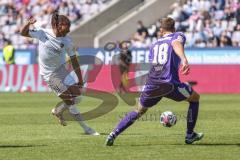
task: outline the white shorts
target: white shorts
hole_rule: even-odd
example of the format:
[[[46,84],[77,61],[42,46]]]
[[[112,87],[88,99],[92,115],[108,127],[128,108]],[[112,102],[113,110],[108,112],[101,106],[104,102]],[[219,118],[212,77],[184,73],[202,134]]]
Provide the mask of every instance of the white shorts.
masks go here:
[[[55,73],[57,74],[52,74],[48,81],[46,81],[47,84],[50,89],[58,96],[59,96],[64,92],[71,86],[76,83],[78,83],[78,79],[77,76],[73,70],[72,72],[71,72],[65,76],[64,76],[61,74]],[[44,80],[44,75],[43,78]]]

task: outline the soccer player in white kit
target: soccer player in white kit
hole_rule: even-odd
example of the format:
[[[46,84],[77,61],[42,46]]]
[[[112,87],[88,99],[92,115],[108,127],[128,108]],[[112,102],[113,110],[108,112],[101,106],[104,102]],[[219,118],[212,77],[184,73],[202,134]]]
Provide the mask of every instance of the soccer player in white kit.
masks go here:
[[[41,28],[32,30],[28,28],[36,22],[36,21],[33,17],[29,18],[28,22],[24,25],[21,31],[21,35],[27,37],[35,38],[39,40],[39,49],[38,47],[39,55],[39,61],[40,73],[43,79],[48,85],[55,94],[62,99],[64,103],[52,109],[52,114],[57,117],[61,125],[65,126],[66,124],[65,120],[63,116],[63,112],[68,108],[70,115],[74,117],[79,123],[84,130],[86,134],[93,135],[98,135],[100,134],[88,126],[86,124],[82,119],[82,117],[79,111],[75,105],[76,101],[76,97],[82,95],[82,90],[83,82],[80,67],[73,44],[70,37],[67,36],[70,30],[70,20],[66,16],[62,15],[58,15],[58,13],[54,12],[51,19],[52,31],[50,32]],[[69,56],[73,68],[78,80],[76,81],[65,68],[63,63],[61,61],[65,53]]]

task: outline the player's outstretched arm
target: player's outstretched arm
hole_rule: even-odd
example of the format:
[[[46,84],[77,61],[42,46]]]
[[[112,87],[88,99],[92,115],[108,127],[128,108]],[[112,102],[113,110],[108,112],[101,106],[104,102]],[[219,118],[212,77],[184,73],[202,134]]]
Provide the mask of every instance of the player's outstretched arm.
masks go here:
[[[189,74],[190,70],[190,68],[188,62],[188,61],[185,55],[184,50],[183,44],[179,41],[173,41],[172,44],[174,50],[176,54],[180,57],[182,64],[182,66],[180,70],[183,75],[185,75]]]
[[[83,86],[83,81],[80,67],[77,56],[75,55],[70,57],[71,58],[71,62],[74,70],[78,78],[79,82],[78,84],[81,86]]]
[[[32,17],[30,17],[27,22],[22,28],[20,31],[20,34],[23,36],[27,37],[31,37],[29,34],[29,29],[30,25],[34,24],[36,21],[36,19]]]

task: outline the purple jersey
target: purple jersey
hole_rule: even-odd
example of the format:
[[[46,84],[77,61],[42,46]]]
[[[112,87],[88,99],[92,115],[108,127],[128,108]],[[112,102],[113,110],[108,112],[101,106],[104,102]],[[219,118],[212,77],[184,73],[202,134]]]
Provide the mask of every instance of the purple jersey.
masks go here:
[[[176,54],[173,49],[172,44],[173,41],[180,41],[184,46],[186,38],[183,33],[179,32],[174,32],[176,33],[169,34],[162,37],[155,43],[150,47],[150,52],[149,59],[152,64],[148,77],[148,82],[153,84],[158,83],[166,82],[175,83],[180,83],[178,72],[180,63],[181,61],[179,57]]]

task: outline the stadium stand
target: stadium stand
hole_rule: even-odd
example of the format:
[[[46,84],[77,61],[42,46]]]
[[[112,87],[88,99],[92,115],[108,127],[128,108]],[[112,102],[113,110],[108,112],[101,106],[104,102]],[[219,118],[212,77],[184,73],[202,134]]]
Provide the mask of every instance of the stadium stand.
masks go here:
[[[125,40],[129,40],[130,36],[131,38],[134,32],[135,34],[136,28],[136,23],[139,19],[143,21],[146,26],[150,26],[151,25],[161,17],[165,16],[170,12],[169,7],[177,0],[146,0],[141,2],[134,6],[136,7],[130,9],[124,13],[119,17],[116,17],[115,20],[110,23],[105,27],[99,30],[95,36],[94,39],[94,47],[96,48],[105,46],[109,41],[114,42],[122,41]],[[120,0],[122,2],[126,0]],[[163,6],[165,7],[160,7]]]
[[[187,38],[186,47],[219,47],[232,46],[236,47],[240,46],[240,4],[239,0],[177,0],[170,8],[169,16],[173,17],[176,21],[176,25],[177,31],[181,31],[184,32]],[[36,48],[36,41],[19,36],[18,32],[26,17],[33,16],[38,19],[37,27],[46,27],[50,21],[50,14],[58,7],[60,13],[69,16],[72,23],[71,30],[77,28],[82,21],[90,19],[105,9],[112,0],[49,0],[0,0],[0,25],[1,29],[0,34],[0,47],[2,48],[5,40],[10,39],[16,49],[32,48]],[[159,16],[159,20],[150,26],[144,19],[137,21],[137,30],[130,39],[133,46],[138,48],[147,47],[153,42],[156,41],[159,34],[160,20]],[[97,16],[93,21],[96,23]],[[133,30],[128,36],[133,33]]]
[[[186,0],[184,1],[178,1],[171,6],[171,11],[169,15],[168,15],[176,20],[176,27],[177,31],[184,32],[187,38],[186,47],[225,47],[229,46],[240,47],[240,0]],[[159,35],[160,19],[149,27],[146,27],[142,21],[137,21],[137,30],[131,39],[132,45],[134,47],[140,48],[143,47],[148,47],[152,42],[156,41]]]
[[[1,27],[0,36],[0,48],[2,48],[5,40],[9,38],[12,42],[15,48],[22,48],[20,49],[29,48],[36,48],[36,42],[31,39],[21,37],[18,33],[20,28],[19,27],[23,24],[27,17],[33,16],[37,19],[38,23],[35,25],[38,27],[47,27],[50,23],[50,16],[52,12],[56,9],[58,9],[60,14],[67,15],[70,19],[72,23],[71,29],[73,29],[82,21],[88,19],[92,16],[100,12],[108,5],[111,0],[0,0],[0,29]]]

